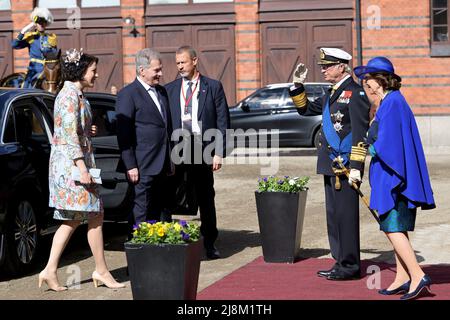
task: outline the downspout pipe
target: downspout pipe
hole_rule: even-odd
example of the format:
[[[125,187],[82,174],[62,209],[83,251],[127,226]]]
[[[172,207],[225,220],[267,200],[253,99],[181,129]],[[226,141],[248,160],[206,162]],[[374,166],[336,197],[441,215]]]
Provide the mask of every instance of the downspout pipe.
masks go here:
[[[356,22],[355,24],[356,30],[357,60],[358,65],[362,65],[363,64],[362,57],[362,34],[361,13],[361,0],[355,0],[356,4],[355,6],[356,12]]]

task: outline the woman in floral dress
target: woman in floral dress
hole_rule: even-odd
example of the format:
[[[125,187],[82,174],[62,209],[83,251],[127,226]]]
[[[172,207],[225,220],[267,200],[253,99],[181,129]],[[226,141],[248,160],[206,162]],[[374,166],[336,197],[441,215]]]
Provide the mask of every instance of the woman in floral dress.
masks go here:
[[[44,281],[50,289],[56,291],[63,291],[68,287],[60,286],[57,277],[57,268],[62,253],[75,229],[84,221],[88,221],[88,241],[94,257],[96,267],[92,275],[95,287],[100,281],[110,288],[122,288],[123,284],[116,282],[108,270],[104,255],[102,228],[103,220],[103,204],[99,194],[98,186],[94,182],[89,172],[89,168],[95,168],[95,162],[91,140],[91,131],[92,113],[89,103],[82,93],[85,88],[93,87],[97,76],[97,66],[98,58],[84,53],[71,48],[61,62],[61,66],[63,86],[56,99],[54,107],[54,130],[49,167],[49,189],[50,193],[49,206],[55,208],[54,219],[63,221],[61,225],[55,233],[49,259],[45,268],[39,275],[39,288]],[[72,169],[75,165],[79,169],[80,175],[80,182],[72,180]]]

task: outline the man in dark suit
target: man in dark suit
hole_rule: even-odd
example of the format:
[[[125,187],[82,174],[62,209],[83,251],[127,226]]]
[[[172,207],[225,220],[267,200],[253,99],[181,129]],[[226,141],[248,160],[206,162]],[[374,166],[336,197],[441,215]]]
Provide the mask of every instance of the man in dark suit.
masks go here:
[[[322,114],[322,125],[318,152],[317,173],[324,176],[328,235],[332,257],[337,261],[330,270],[318,271],[318,276],[324,277],[329,280],[348,280],[360,278],[359,202],[358,194],[351,186],[353,182],[360,184],[364,165],[366,151],[363,145],[368,127],[370,105],[362,87],[353,81],[348,64],[352,57],[345,51],[335,48],[320,48],[321,57],[318,63],[321,67],[321,71],[326,81],[330,82],[333,86],[324,97],[313,102],[309,102],[303,85],[308,71],[304,64],[299,64],[294,73],[293,80],[295,88],[289,91],[299,114],[306,116]],[[341,165],[350,170],[348,180]]]
[[[221,82],[201,75],[197,70],[198,58],[195,50],[189,46],[183,46],[176,51],[176,62],[180,78],[166,85],[172,116],[172,123],[175,134],[175,129],[182,129],[189,142],[188,147],[183,149],[183,157],[182,164],[176,167],[176,176],[183,175],[184,170],[188,170],[189,176],[193,177],[193,183],[201,218],[201,234],[203,235],[206,254],[209,259],[218,259],[220,255],[214,244],[218,236],[215,204],[214,199],[215,195],[213,171],[219,170],[222,165],[222,160],[226,155],[226,131],[230,126],[230,119],[228,107],[224,91]]]
[[[166,191],[167,175],[171,173],[170,147],[172,130],[171,117],[167,93],[164,87],[159,85],[162,74],[162,66],[160,54],[149,48],[139,51],[136,55],[136,79],[120,91],[117,96],[116,108],[117,118],[117,136],[123,162],[126,168],[127,176],[130,183],[134,184],[134,199],[133,216],[129,221],[138,224],[148,219],[153,220],[160,220],[162,212],[166,205]]]

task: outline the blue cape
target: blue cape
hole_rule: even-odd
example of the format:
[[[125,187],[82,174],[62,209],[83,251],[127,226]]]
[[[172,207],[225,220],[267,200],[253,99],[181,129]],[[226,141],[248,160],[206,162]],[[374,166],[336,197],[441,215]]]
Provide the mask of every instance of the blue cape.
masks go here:
[[[398,91],[393,91],[384,98],[376,114],[375,120],[378,124],[378,137],[374,144],[376,155],[371,162],[369,176],[372,189],[370,203],[371,208],[377,210],[380,215],[387,213],[394,208],[397,198],[400,194],[408,200],[408,208],[412,209],[418,207],[425,209],[435,208],[434,200],[423,150],[416,122],[413,114],[403,95]]]

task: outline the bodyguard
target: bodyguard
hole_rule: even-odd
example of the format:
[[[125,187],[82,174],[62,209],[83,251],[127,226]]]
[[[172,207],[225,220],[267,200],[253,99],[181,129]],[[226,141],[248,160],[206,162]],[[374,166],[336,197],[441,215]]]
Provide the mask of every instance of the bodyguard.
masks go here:
[[[320,136],[318,152],[317,173],[324,176],[328,236],[332,256],[336,261],[330,270],[318,271],[318,276],[324,277],[329,280],[350,280],[360,278],[359,196],[351,186],[352,182],[361,183],[366,151],[362,144],[367,131],[369,122],[369,102],[361,86],[354,82],[351,76],[351,70],[348,65],[352,58],[350,54],[340,49],[334,48],[321,48],[319,64],[325,80],[333,85],[329,93],[322,98],[309,103],[303,84],[306,78],[308,70],[302,63],[297,66],[293,76],[294,87],[289,91],[299,114],[305,116],[312,116],[322,114],[323,120]],[[349,179],[346,178],[345,171],[342,166],[350,171]]]

